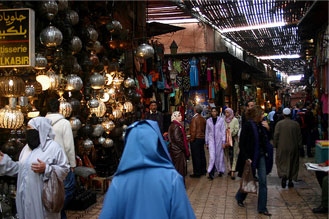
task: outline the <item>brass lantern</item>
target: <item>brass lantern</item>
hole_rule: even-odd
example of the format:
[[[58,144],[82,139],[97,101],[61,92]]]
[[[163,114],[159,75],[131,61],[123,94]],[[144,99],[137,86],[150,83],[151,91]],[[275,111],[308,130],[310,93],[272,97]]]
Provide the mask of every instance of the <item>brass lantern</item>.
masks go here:
[[[59,75],[55,74],[55,72],[51,69],[50,68],[47,72],[48,78],[49,76],[50,83],[50,87],[47,89],[51,90],[55,90],[59,87],[60,83],[60,79]]]
[[[104,120],[106,121],[102,122],[102,127],[103,125],[104,130],[108,132],[111,131],[115,128],[115,125],[113,121],[109,120]]]
[[[21,127],[23,125],[24,121],[24,116],[22,112],[18,110],[14,109],[12,109],[8,106],[7,106],[0,110],[0,128],[13,129],[17,129]]]
[[[99,104],[100,105],[96,108],[90,108],[90,114],[96,113],[94,114],[98,117],[103,117],[105,115],[106,111],[106,106],[104,102],[100,100],[98,100]]]
[[[71,115],[72,111],[72,107],[70,103],[66,101],[62,96],[59,100],[60,103],[59,112],[61,114],[65,117],[69,117]]]
[[[77,91],[81,90],[83,86],[83,82],[81,78],[75,74],[72,74],[68,75],[66,79],[67,79],[67,83],[65,89],[65,90],[70,91]]]
[[[25,84],[22,78],[15,76],[4,76],[0,77],[0,96],[7,97],[18,97],[24,95],[25,89]]]
[[[127,113],[128,112],[132,112],[133,110],[133,104],[130,102],[128,101],[124,103],[124,106],[123,106]]]
[[[120,109],[115,109],[112,113],[115,119],[120,119],[122,116],[122,111],[118,110]]]
[[[105,78],[100,74],[96,72],[94,72],[90,77],[90,83],[92,88],[95,89],[100,89],[104,86],[105,82]]]

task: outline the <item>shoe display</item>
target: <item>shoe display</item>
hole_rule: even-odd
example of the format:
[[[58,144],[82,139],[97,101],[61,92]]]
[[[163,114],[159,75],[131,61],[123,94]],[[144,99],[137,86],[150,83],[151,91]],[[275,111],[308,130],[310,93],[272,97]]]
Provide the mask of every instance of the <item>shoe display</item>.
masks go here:
[[[328,208],[324,208],[321,206],[318,207],[311,210],[313,211],[311,212],[316,213],[328,213]]]
[[[190,177],[193,178],[200,178],[200,175],[195,174],[191,174]]]
[[[286,187],[286,183],[287,179],[286,177],[283,177],[281,183],[282,188],[285,188]]]

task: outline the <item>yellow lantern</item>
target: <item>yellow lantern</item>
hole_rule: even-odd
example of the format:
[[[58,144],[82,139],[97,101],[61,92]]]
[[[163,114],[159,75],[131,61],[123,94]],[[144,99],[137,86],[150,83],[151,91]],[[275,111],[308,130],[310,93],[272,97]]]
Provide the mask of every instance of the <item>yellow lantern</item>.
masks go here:
[[[124,106],[123,106],[127,113],[128,112],[132,112],[133,110],[133,104],[130,102],[128,101],[124,103]]]
[[[24,121],[24,116],[22,112],[18,110],[14,109],[12,109],[8,106],[7,106],[0,110],[0,128],[13,129],[17,129],[21,127],[23,125]]]
[[[72,111],[72,107],[70,103],[68,102],[66,102],[66,101],[62,96],[59,100],[60,103],[59,112],[61,114],[65,117],[69,117],[71,115]]]
[[[115,127],[115,125],[113,121],[109,120],[105,120],[102,124],[102,125],[104,129],[104,130],[108,132],[113,130]]]
[[[41,84],[42,88],[43,91],[48,90],[51,85],[51,81],[48,75],[44,74],[42,71],[38,73],[36,77],[36,80]]]
[[[122,111],[118,110],[120,109],[115,109],[112,113],[115,119],[120,119],[122,116]]]
[[[0,96],[7,97],[18,97],[23,95],[25,91],[25,84],[22,78],[15,76],[2,76],[4,77],[0,77]]]
[[[99,100],[99,106],[96,108],[90,108],[90,114],[96,113],[94,114],[98,117],[103,117],[105,115],[106,111],[106,106],[104,102]]]

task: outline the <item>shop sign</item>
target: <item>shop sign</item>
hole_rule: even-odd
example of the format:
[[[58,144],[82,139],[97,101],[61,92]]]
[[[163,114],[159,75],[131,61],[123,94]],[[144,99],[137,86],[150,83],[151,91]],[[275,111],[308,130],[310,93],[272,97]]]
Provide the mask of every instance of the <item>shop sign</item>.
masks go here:
[[[31,9],[26,8],[24,9],[8,9],[0,10],[0,67],[27,67],[35,65],[35,38],[34,34],[35,26],[35,12]]]

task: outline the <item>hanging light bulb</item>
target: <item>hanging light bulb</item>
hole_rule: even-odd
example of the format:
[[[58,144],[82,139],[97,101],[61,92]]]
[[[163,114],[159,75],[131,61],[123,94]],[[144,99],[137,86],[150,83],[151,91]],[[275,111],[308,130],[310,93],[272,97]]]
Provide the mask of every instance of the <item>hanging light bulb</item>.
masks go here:
[[[105,92],[104,91],[103,97],[99,99],[103,102],[105,102],[109,101],[110,97],[110,94],[107,92],[109,91]]]
[[[51,81],[48,75],[46,75],[44,71],[39,71],[37,74],[36,79],[42,86],[42,90],[44,91],[48,89],[51,85]]]

